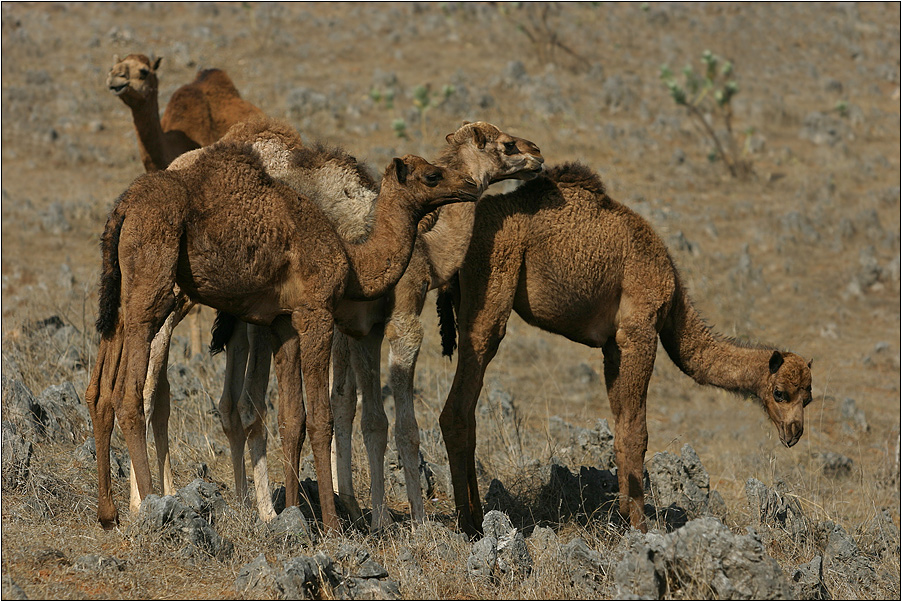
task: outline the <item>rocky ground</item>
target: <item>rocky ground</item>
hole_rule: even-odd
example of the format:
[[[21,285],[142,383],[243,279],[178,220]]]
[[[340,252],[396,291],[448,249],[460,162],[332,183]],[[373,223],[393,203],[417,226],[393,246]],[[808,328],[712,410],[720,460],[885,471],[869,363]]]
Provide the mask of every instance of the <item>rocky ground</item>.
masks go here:
[[[538,5],[502,4],[48,4],[2,4],[2,404],[3,434],[2,573],[4,598],[568,598],[641,596],[655,598],[899,598],[900,268],[900,16],[898,4],[599,4]],[[485,537],[474,543],[456,532],[438,420],[455,365],[441,359],[431,301],[424,315],[427,331],[415,386],[431,522],[411,532],[396,457],[387,458],[394,529],[374,537],[349,524],[342,537],[322,536],[312,507],[284,512],[276,524],[264,525],[235,499],[228,453],[216,412],[224,359],[189,354],[187,333],[177,333],[171,364],[173,465],[179,497],[149,499],[141,515],[106,533],[96,523],[96,469],[84,392],[96,350],[95,318],[99,235],[114,198],[142,171],[129,112],[103,85],[114,53],[162,55],[160,106],[201,67],[226,68],[247,100],[296,126],[305,139],[340,144],[379,171],[397,153],[436,155],[444,136],[464,120],[484,119],[538,143],[550,164],[579,159],[601,173],[611,195],[644,215],[667,242],[698,307],[711,324],[727,335],[780,345],[813,359],[814,401],[807,409],[804,440],[786,450],[756,403],[694,384],[660,354],[649,391],[648,509],[654,529],[644,536],[626,529],[610,508],[616,490],[600,353],[512,320],[480,401],[477,455],[486,510]],[[701,127],[673,100],[659,77],[661,66],[701,68],[705,49],[733,61],[739,92],[732,101],[736,145],[755,173],[746,179],[731,178]],[[114,495],[121,510],[128,506],[128,456],[118,431],[114,436]],[[355,480],[361,504],[368,507],[365,451],[355,440]],[[274,487],[282,482],[277,432],[271,411],[270,463]],[[315,478],[308,462],[304,492],[315,499]],[[725,141],[722,122],[711,122]]]

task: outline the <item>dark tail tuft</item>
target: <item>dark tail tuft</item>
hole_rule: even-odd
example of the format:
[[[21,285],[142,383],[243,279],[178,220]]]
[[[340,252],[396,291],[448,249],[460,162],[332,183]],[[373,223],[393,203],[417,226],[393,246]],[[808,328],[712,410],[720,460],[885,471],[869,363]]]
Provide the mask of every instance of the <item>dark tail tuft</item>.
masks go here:
[[[107,222],[101,241],[102,263],[102,270],[100,282],[98,317],[96,323],[96,327],[103,337],[109,338],[114,333],[118,317],[118,311],[120,303],[121,281],[121,272],[118,257],[118,250],[120,235],[125,216],[124,212],[120,210],[122,205],[118,201]]]
[[[218,310],[213,324],[212,331],[212,338],[209,349],[211,355],[216,355],[224,350],[233,333],[237,320],[236,316]]]
[[[457,330],[454,307],[454,296],[458,293],[459,285],[458,277],[455,275],[449,283],[438,291],[437,300],[437,309],[442,345],[442,354],[450,359],[453,355],[454,351],[457,346],[456,336]]]

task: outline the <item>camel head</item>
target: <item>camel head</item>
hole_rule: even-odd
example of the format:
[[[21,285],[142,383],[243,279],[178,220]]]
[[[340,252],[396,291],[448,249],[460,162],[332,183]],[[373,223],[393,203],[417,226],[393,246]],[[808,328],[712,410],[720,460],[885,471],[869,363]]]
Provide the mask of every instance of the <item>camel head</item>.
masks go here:
[[[380,196],[386,193],[392,198],[400,198],[403,205],[416,212],[424,214],[446,204],[461,202],[476,202],[479,191],[478,183],[461,171],[432,164],[420,157],[413,155],[406,155],[401,158],[394,158],[385,171],[382,181]]]
[[[122,59],[115,55],[114,59],[115,63],[110,72],[107,79],[107,84],[111,92],[118,96],[129,106],[134,108],[140,106],[157,94],[158,81],[156,71],[162,59],[158,58],[152,60],[141,54],[131,54]]]
[[[802,436],[804,428],[804,408],[812,401],[811,378],[811,364],[796,354],[774,351],[769,360],[768,369],[763,388],[758,394],[769,417],[778,430],[782,443],[788,447],[795,445]]]
[[[442,155],[446,165],[451,165],[472,175],[487,188],[489,184],[508,179],[532,180],[543,171],[544,159],[538,146],[528,140],[510,135],[491,124],[484,122],[464,123],[460,129],[446,136],[447,147]]]

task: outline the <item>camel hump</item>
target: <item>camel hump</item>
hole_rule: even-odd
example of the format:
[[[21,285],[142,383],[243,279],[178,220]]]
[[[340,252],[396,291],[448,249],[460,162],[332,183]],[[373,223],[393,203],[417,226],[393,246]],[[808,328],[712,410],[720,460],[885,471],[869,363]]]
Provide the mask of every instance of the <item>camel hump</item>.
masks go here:
[[[606,193],[605,186],[597,174],[588,167],[578,162],[569,162],[551,167],[546,171],[546,176],[557,184],[564,186],[577,186],[586,190],[602,195]]]
[[[240,97],[238,90],[229,76],[223,70],[216,68],[212,68],[199,71],[193,83],[203,90],[214,89],[219,93],[223,93]]]

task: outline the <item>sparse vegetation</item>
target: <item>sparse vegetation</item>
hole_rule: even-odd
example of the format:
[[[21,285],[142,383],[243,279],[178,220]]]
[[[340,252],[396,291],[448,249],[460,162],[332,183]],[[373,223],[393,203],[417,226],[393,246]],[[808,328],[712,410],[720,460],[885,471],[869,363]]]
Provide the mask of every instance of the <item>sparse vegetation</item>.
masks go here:
[[[746,157],[744,145],[738,145],[733,130],[733,109],[731,101],[739,91],[739,87],[734,77],[734,66],[732,62],[721,58],[706,50],[702,55],[701,60],[705,67],[704,72],[700,75],[688,64],[682,71],[685,80],[683,85],[678,84],[675,75],[667,65],[662,66],[660,76],[667,87],[674,102],[679,106],[685,107],[695,122],[700,125],[714,148],[708,155],[709,161],[722,160],[732,176],[739,178],[746,178],[753,174],[752,162]],[[722,122],[726,133],[722,141],[714,127]]]
[[[648,395],[649,459],[691,443],[725,504],[723,522],[737,538],[753,527],[787,579],[822,574],[832,599],[900,598],[899,521],[899,162],[899,4],[713,4],[602,5],[597,8],[556,5],[563,42],[585,57],[602,51],[607,79],[621,76],[632,92],[630,110],[599,110],[599,81],[565,68],[569,54],[555,50],[554,83],[535,68],[533,44],[494,5],[482,4],[274,4],[141,3],[108,5],[3,3],[2,369],[4,384],[17,373],[34,397],[69,381],[82,398],[95,354],[99,232],[115,199],[142,171],[129,112],[105,87],[104,77],[114,53],[153,52],[162,57],[160,105],[202,65],[226,68],[245,100],[298,127],[305,141],[335,143],[375,166],[408,152],[434,157],[463,119],[485,119],[538,143],[549,165],[578,158],[601,174],[612,197],[640,212],[661,233],[705,317],[737,340],[783,343],[813,358],[814,401],[806,410],[805,437],[790,451],[782,447],[763,413],[749,401],[694,385],[660,353]],[[442,471],[447,462],[437,422],[456,367],[441,357],[432,298],[428,298],[414,395],[424,458],[435,471],[435,490],[425,503],[431,522],[411,532],[403,486],[386,487],[396,525],[377,536],[347,525],[343,537],[289,538],[267,534],[235,496],[228,447],[215,410],[223,382],[224,357],[191,356],[187,330],[176,329],[170,366],[173,401],[170,426],[175,484],[182,489],[199,476],[217,487],[230,509],[212,527],[235,547],[227,560],[189,552],[185,545],[138,529],[126,515],[119,530],[103,531],[96,522],[96,472],[85,445],[92,434],[82,406],[72,403],[63,412],[75,440],[56,441],[18,430],[32,446],[28,480],[2,492],[2,597],[42,599],[236,599],[238,573],[262,553],[270,566],[321,551],[342,566],[354,546],[366,548],[408,599],[593,599],[614,597],[616,564],[631,544],[628,533],[608,506],[566,506],[548,485],[553,468],[573,492],[602,472],[602,455],[582,443],[601,417],[614,424],[606,397],[600,352],[540,332],[515,316],[489,372],[479,407],[476,454],[481,492],[493,491],[525,538],[534,564],[529,577],[495,581],[466,572],[473,544],[458,534]],[[677,122],[686,119],[653,72],[664,56],[701,53],[703,43],[730,57],[741,70],[740,94],[731,99],[738,148],[750,122],[765,145],[753,154],[758,178],[734,184],[719,165],[694,160]],[[745,492],[751,477],[799,504],[808,531],[757,518]],[[409,88],[428,81],[455,84],[455,94],[428,111],[425,141]],[[663,592],[668,600],[707,595],[704,564],[667,565],[686,579]],[[267,425],[273,493],[284,483],[277,419],[278,400],[271,382]],[[368,508],[369,475],[362,437],[355,433],[353,452],[357,498]],[[112,442],[125,470],[114,479],[114,498],[123,509],[129,497],[125,445],[117,428]],[[537,92],[569,100],[566,119],[535,102]],[[513,416],[488,403],[491,385],[513,398]],[[298,87],[323,95],[293,108],[285,98]],[[574,437],[551,427],[554,416],[582,430]],[[873,575],[862,581],[839,571],[848,566]],[[408,138],[398,138],[390,123],[402,117]],[[825,91],[826,77],[843,82],[843,92]],[[5,388],[2,420],[13,420]],[[570,559],[583,552],[586,566],[577,571]],[[849,102],[847,118],[835,106],[840,98]],[[404,87],[387,85],[385,75],[394,74]],[[392,396],[385,393],[386,413],[393,418]],[[378,105],[367,95],[379,88]]]

